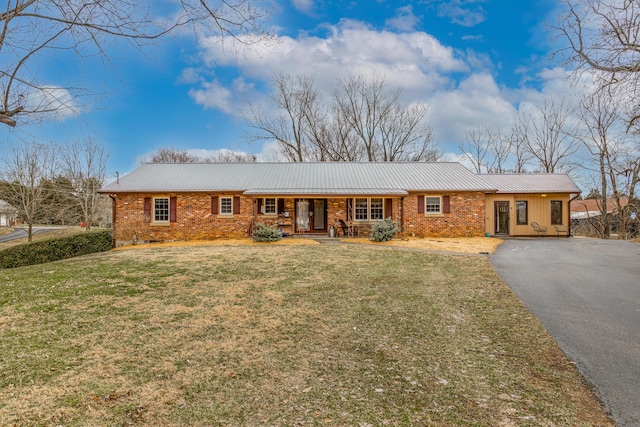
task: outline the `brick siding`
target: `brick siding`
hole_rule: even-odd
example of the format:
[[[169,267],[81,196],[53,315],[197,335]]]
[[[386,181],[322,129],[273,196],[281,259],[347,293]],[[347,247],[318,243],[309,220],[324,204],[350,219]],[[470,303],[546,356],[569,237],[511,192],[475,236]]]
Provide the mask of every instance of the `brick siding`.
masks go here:
[[[404,224],[402,234],[406,236],[425,237],[431,236],[438,237],[471,237],[485,235],[485,193],[476,193],[459,193],[431,194],[430,195],[450,196],[450,213],[432,215],[418,212],[418,195],[412,195],[404,198]]]
[[[116,246],[138,242],[186,240],[208,240],[224,238],[248,238],[254,211],[254,198],[233,194],[182,193],[152,194],[137,193],[133,194],[120,193],[115,196],[114,206],[115,212],[114,219],[115,242]],[[439,215],[430,215],[418,212],[418,195],[392,198],[392,219],[401,225],[403,236],[428,237],[458,237],[483,235],[485,226],[485,193],[448,193],[450,200],[450,213]],[[155,197],[176,197],[176,221],[160,225],[154,225],[144,216],[144,199]],[[276,225],[282,228],[284,232],[295,233],[295,198],[284,198],[284,210],[289,212],[289,217],[258,214],[255,218],[255,223]],[[336,228],[337,235],[342,235],[338,219],[346,220],[346,198],[325,197],[327,204],[326,233],[332,225]],[[240,214],[228,215],[211,214],[211,199],[213,195],[221,197],[240,197]],[[361,237],[370,235],[373,222],[357,222]]]

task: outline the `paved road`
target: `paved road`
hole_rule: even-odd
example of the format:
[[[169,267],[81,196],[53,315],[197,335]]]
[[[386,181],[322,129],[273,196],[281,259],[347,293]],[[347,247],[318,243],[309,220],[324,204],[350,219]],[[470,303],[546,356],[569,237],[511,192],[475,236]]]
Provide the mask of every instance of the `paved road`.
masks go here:
[[[12,232],[4,236],[0,236],[0,243],[9,241],[21,238],[24,238],[28,236],[28,231],[24,228],[17,228]],[[34,227],[32,230],[32,234],[36,234],[45,232],[53,230],[58,227]]]
[[[593,385],[618,426],[640,426],[640,243],[582,238],[515,239],[506,241],[489,258],[497,272],[533,314],[537,316],[568,357],[573,360],[584,377]]]

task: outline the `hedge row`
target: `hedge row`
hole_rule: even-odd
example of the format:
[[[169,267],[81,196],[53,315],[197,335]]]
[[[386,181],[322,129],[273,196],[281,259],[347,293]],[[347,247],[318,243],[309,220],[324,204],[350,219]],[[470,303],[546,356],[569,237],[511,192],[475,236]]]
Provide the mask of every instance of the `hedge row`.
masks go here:
[[[69,236],[28,243],[14,246],[0,251],[0,268],[11,268],[37,264],[60,260],[88,254],[110,250],[112,247],[112,239],[110,230],[95,231],[82,233]]]

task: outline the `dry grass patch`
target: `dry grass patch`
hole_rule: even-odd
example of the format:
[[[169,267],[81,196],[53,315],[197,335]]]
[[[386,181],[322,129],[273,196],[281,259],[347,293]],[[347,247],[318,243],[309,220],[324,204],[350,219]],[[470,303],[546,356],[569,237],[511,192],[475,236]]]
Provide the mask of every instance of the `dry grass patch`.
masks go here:
[[[573,426],[612,425],[587,387],[547,333],[502,282],[484,257],[450,257],[415,251],[374,250],[362,245],[316,245],[294,246],[258,245],[155,246],[134,251],[115,251],[49,264],[0,271],[0,424],[25,426],[118,425],[196,426],[297,425],[418,425]]]
[[[385,242],[377,242],[373,241],[368,238],[353,238],[341,239],[345,242],[349,242],[385,246],[391,246],[418,249],[462,253],[493,253],[504,240],[497,238],[475,237],[469,238],[416,238],[396,239]]]

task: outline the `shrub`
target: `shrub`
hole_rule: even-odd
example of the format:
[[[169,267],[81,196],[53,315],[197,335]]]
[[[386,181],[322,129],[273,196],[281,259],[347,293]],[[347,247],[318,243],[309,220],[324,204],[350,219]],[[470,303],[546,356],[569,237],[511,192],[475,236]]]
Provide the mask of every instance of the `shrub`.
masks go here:
[[[271,242],[279,240],[282,238],[282,232],[274,225],[270,225],[258,224],[252,235],[253,240],[257,242]]]
[[[383,241],[388,241],[394,238],[396,234],[399,230],[397,223],[393,221],[389,218],[388,218],[383,221],[374,224],[372,232],[372,240],[380,242]]]
[[[68,236],[34,242],[13,246],[4,250],[0,251],[0,268],[11,268],[37,264],[60,260],[88,254],[110,250],[112,246],[111,230],[100,230],[98,231],[85,232]]]

